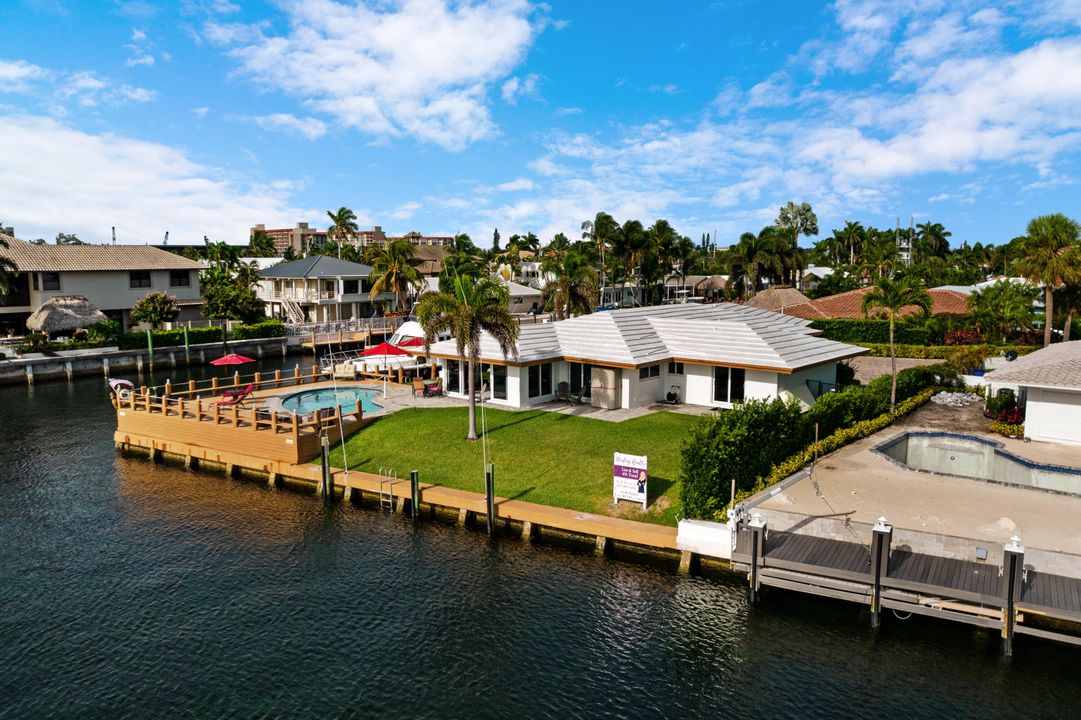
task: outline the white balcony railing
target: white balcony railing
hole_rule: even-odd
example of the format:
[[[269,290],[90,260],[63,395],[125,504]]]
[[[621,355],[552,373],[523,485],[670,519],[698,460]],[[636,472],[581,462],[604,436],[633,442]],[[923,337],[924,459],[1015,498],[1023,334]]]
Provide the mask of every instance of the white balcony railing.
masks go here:
[[[273,289],[259,288],[256,293],[260,299],[273,301],[290,300],[301,302],[318,302],[324,300],[333,300],[338,296],[335,290],[326,290],[322,291],[288,288],[279,290]]]

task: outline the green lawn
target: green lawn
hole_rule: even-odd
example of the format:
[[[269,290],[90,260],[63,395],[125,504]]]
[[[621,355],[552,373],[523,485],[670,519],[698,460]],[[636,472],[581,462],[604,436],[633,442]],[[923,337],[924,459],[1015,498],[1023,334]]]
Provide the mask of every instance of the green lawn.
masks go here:
[[[695,417],[661,411],[620,424],[544,411],[513,412],[486,409],[490,461],[495,464],[496,495],[598,514],[610,514],[674,526],[678,507],[679,447]],[[374,420],[348,439],[346,445],[350,468],[376,473],[381,465],[394,468],[400,477],[408,477],[410,470],[419,469],[421,481],[484,493],[482,443],[465,441],[468,416],[465,408],[405,409]],[[623,500],[616,509],[611,500],[613,452],[648,455],[650,507],[645,513]],[[335,466],[344,467],[341,445],[332,450],[331,461]]]

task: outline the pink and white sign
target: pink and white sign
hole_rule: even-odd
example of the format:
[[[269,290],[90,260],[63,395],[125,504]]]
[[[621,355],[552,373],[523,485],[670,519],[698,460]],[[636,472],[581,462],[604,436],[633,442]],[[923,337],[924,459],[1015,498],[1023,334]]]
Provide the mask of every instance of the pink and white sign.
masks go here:
[[[620,453],[616,452],[614,456],[613,485],[613,494],[614,502],[623,499],[641,503],[643,510],[647,509],[648,485],[648,457]]]

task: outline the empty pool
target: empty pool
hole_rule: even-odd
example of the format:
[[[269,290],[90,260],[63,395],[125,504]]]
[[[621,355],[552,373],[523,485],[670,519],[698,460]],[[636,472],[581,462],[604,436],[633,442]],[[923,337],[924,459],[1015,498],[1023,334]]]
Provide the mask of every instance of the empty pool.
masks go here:
[[[912,470],[967,477],[1005,484],[1028,487],[1081,496],[1081,469],[1037,463],[1006,451],[1000,443],[987,438],[952,433],[911,431],[903,433],[875,446],[873,450]]]

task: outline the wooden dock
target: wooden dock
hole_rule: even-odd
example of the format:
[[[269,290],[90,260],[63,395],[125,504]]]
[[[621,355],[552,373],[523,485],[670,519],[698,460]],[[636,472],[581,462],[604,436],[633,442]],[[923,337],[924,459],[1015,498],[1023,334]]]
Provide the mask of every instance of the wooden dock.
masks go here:
[[[366,422],[358,402],[355,407],[337,407],[306,416],[272,411],[262,405],[266,397],[294,388],[303,389],[327,386],[317,367],[306,371],[244,376],[138,389],[126,398],[114,398],[118,421],[113,441],[120,452],[140,451],[156,462],[164,457],[174,458],[190,469],[209,466],[224,469],[229,475],[243,473],[261,476],[273,487],[288,482],[305,484],[333,498],[373,497],[401,512],[414,507],[456,513],[462,525],[488,518],[486,495],[417,481],[415,489],[410,478],[389,478],[369,473],[333,468],[325,475],[322,465],[307,462],[319,454],[324,435],[331,446]],[[494,497],[493,522],[530,538],[546,529],[588,538],[600,553],[605,553],[613,542],[677,555],[676,528],[537,504],[515,499]],[[246,388],[253,385],[252,401],[246,407],[217,405],[222,392]],[[690,553],[681,553],[680,569],[690,571]]]
[[[1001,632],[1006,653],[1011,654],[1014,634],[1029,635],[1081,646],[1081,637],[1061,631],[1061,623],[1081,628],[1081,579],[1049,574],[1024,564],[1024,548],[1018,544],[1006,545],[1003,565],[955,559],[889,548],[892,528],[885,524],[876,525],[871,546],[787,532],[769,531],[760,520],[741,525],[732,559],[734,567],[747,570],[752,600],[756,599],[762,585],[870,605],[873,626],[877,628],[883,609],[962,622]]]

